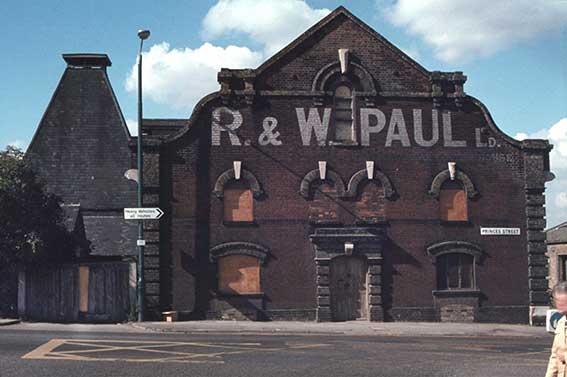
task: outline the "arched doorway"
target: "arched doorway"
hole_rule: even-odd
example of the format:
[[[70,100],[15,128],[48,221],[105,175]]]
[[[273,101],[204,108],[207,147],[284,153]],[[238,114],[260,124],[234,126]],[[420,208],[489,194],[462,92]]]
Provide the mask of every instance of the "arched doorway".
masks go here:
[[[340,256],[332,259],[330,265],[330,287],[331,309],[332,319],[336,321],[343,321],[359,319],[366,319],[368,311],[367,288],[367,265],[366,258],[357,256]]]

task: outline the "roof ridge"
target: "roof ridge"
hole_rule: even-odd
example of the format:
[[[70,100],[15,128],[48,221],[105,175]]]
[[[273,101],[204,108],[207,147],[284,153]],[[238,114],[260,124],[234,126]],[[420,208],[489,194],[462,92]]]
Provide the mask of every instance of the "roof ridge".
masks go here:
[[[308,39],[318,31],[341,15],[345,16],[355,23],[365,31],[382,42],[389,49],[413,66],[424,75],[429,76],[430,71],[426,69],[393,44],[367,24],[341,5],[308,29],[291,42],[284,47],[254,70],[257,75],[261,74],[287,54]]]

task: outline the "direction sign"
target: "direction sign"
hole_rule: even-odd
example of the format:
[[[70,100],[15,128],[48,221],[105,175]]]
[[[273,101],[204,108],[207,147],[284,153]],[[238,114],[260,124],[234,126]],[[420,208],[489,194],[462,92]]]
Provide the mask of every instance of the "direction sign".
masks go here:
[[[128,220],[137,220],[156,219],[160,219],[164,213],[160,208],[154,207],[152,208],[124,208],[124,218]]]

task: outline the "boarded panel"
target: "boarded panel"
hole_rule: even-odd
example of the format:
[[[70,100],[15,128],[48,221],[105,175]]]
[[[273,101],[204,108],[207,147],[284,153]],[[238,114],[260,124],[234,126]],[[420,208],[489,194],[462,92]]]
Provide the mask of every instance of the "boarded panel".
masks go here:
[[[79,266],[79,291],[80,301],[79,308],[80,312],[88,312],[88,303],[89,281],[89,266]]]
[[[442,189],[440,192],[440,219],[446,221],[464,221],[468,220],[467,201],[466,192],[461,189]]]
[[[247,188],[232,187],[224,190],[224,221],[241,222],[251,222],[254,220],[253,215],[253,198],[252,191]]]
[[[244,255],[232,255],[219,258],[218,264],[219,266],[219,291],[226,293],[260,293],[260,283],[259,260],[255,257]]]
[[[128,288],[129,268],[128,263],[118,262],[111,263],[94,263],[82,266],[74,265],[45,266],[38,268],[29,267],[26,273],[26,290],[25,317],[35,320],[65,322],[74,322],[80,319],[93,322],[117,322],[127,320],[130,304]]]

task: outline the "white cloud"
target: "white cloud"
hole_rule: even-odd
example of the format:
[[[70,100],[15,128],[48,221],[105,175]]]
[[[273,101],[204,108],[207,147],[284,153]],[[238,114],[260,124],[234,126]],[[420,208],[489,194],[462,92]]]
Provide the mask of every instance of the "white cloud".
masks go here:
[[[13,141],[9,142],[5,145],[7,146],[11,146],[19,149],[25,151],[29,143],[22,140],[15,140]]]
[[[556,225],[567,220],[567,215],[563,209],[567,207],[567,118],[563,118],[548,129],[543,129],[532,134],[520,133],[516,134],[515,138],[521,140],[528,138],[535,139],[548,139],[553,146],[553,150],[550,153],[550,166],[551,170],[557,178],[551,182],[546,184],[547,210],[548,227]]]
[[[471,0],[395,0],[393,4],[387,5],[384,0],[378,0],[377,4],[384,14],[387,20],[395,25],[407,28],[411,34],[420,36],[424,41],[435,49],[435,54],[438,59],[451,63],[490,55],[499,50],[507,48],[514,44],[533,39],[550,31],[559,29],[564,25],[567,14],[567,2],[550,0]]]
[[[406,48],[400,48],[401,52],[402,50],[403,52],[414,60],[420,60],[421,56],[421,54],[418,47],[414,44],[412,44],[412,45]]]
[[[186,48],[182,49],[171,48],[168,43],[164,42],[152,46],[148,52],[143,54],[143,90],[144,96],[157,103],[170,105],[175,108],[190,110],[204,95],[219,89],[217,81],[217,74],[221,68],[246,68],[258,66],[262,59],[262,55],[247,48],[234,46],[222,47],[215,46],[209,43],[205,43],[197,49]],[[137,67],[135,63],[126,81],[126,90],[134,93],[137,89]]]
[[[138,132],[137,127],[138,127],[138,123],[137,120],[130,118],[125,118],[126,124],[131,136],[137,136]]]
[[[567,193],[565,192],[564,192],[557,194],[555,200],[555,204],[560,208],[567,208]]]
[[[187,48],[172,48],[165,42],[154,45],[143,56],[143,95],[154,102],[189,111],[203,96],[219,89],[217,74],[221,68],[255,68],[264,60],[330,12],[328,9],[313,9],[304,0],[219,0],[208,12],[202,24],[202,34],[210,41],[230,34],[239,33],[249,36],[251,41],[260,44],[264,51],[260,52],[244,47],[232,46],[220,47],[207,42],[195,49]],[[135,63],[126,80],[126,91],[137,92],[137,67]],[[129,125],[131,134],[135,133]]]
[[[208,39],[241,33],[246,35],[253,41],[262,45],[267,56],[272,55],[321,19],[331,12],[328,8],[317,9],[311,8],[304,0],[219,0],[208,12],[203,22],[203,36]]]

